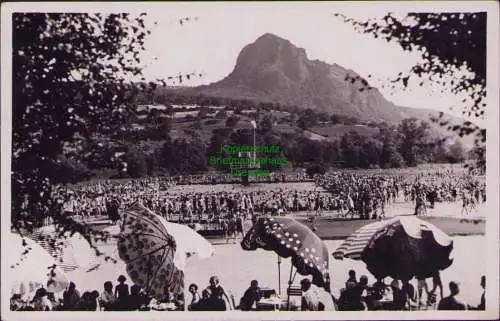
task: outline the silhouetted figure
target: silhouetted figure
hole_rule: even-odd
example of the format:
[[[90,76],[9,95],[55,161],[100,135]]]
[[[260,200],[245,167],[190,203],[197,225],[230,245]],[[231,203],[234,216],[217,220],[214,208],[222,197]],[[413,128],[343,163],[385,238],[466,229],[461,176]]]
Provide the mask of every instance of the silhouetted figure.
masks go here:
[[[438,306],[438,310],[465,310],[465,305],[461,302],[456,299],[456,295],[458,295],[460,291],[459,292],[459,287],[457,283],[453,281],[449,283],[450,294],[449,296],[444,298],[440,301]]]
[[[250,311],[255,303],[259,301],[261,298],[261,292],[259,287],[258,286],[258,281],[256,280],[252,280],[250,286],[245,292],[243,296],[240,301],[240,305],[239,306],[241,311]]]

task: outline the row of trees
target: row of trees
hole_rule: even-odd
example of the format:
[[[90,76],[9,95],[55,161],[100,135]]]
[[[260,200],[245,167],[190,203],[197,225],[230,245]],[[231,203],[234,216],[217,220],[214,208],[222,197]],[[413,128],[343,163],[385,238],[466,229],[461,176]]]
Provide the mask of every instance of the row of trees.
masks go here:
[[[276,131],[270,117],[263,117],[256,131],[256,145],[281,145],[281,153],[269,155],[267,157],[285,157],[293,166],[306,167],[312,164],[349,168],[396,168],[410,166],[416,166],[421,163],[432,162],[456,163],[464,161],[468,156],[460,140],[451,141],[438,138],[432,135],[429,123],[412,118],[403,120],[398,126],[383,124],[378,127],[379,131],[375,136],[364,136],[353,130],[343,135],[340,139],[333,141],[310,140],[299,131],[288,133]],[[221,145],[248,145],[253,143],[253,132],[252,128],[237,129],[232,126],[234,118],[229,117],[225,127],[217,128],[212,131],[212,136],[209,142],[204,142],[195,129],[185,131],[185,137],[172,140],[166,130],[164,143],[156,148],[147,145],[142,149],[135,144],[124,145],[121,149],[126,151],[124,162],[116,164],[121,176],[142,177],[162,173],[178,174],[187,173],[203,173],[210,169],[208,162],[209,156],[228,157],[220,149]],[[271,170],[280,170],[282,166],[268,164],[267,168]],[[220,171],[228,171],[228,165],[213,166]]]

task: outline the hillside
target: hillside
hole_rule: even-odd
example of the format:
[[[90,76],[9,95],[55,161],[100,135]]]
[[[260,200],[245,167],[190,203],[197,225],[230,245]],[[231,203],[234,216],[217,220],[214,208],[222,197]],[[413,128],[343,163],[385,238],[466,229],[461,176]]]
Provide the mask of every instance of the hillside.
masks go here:
[[[361,120],[397,122],[405,118],[415,116],[421,118],[433,112],[429,110],[417,110],[410,108],[401,108],[384,98],[380,92],[374,88],[367,90],[368,83],[353,70],[349,70],[337,64],[331,65],[321,61],[308,59],[306,51],[293,45],[290,41],[281,38],[272,34],[267,33],[242,49],[237,59],[235,67],[229,75],[220,81],[209,85],[183,90],[192,94],[202,94],[211,96],[274,102],[289,106],[297,106],[301,108],[310,108],[327,113],[355,117]],[[355,81],[346,81],[346,77],[360,79]]]

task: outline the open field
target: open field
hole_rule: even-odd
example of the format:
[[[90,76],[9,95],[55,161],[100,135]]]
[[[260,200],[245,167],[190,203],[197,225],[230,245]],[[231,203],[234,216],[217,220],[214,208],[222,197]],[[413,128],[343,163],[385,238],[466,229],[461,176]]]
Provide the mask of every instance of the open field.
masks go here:
[[[363,125],[354,125],[332,124],[327,124],[323,125],[317,125],[310,128],[309,131],[322,136],[326,139],[331,141],[341,139],[343,135],[353,130],[353,131],[357,132],[360,136],[364,136],[368,137],[373,136],[379,132],[378,128],[374,128]]]

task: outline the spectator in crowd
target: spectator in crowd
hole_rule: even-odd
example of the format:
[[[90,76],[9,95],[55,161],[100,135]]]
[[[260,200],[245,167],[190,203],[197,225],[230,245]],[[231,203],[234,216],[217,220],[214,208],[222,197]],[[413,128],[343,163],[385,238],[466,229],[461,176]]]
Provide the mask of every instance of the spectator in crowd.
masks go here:
[[[360,278],[359,282],[356,286],[353,291],[354,292],[353,296],[354,304],[364,311],[367,306],[367,300],[369,297],[368,290],[369,292],[368,280],[367,276],[363,275]]]
[[[406,295],[401,288],[399,280],[393,280],[391,284],[391,287],[393,295],[393,300],[392,305],[393,303],[392,309],[395,310],[404,310],[406,309],[407,297]]]
[[[48,297],[48,293],[47,292],[44,288],[39,288],[36,292],[35,296],[33,300],[33,306],[35,311],[51,311],[52,309],[52,304]]]
[[[301,307],[301,311],[325,311],[325,305],[320,300],[319,295],[316,290],[312,288],[310,279],[305,278],[300,281],[302,293]]]
[[[141,290],[140,287],[135,284],[131,286],[130,291],[130,295],[128,295],[126,299],[125,310],[130,311],[134,311],[139,310],[142,306],[146,304],[146,298],[141,294]]]
[[[212,302],[218,309],[222,309],[226,310],[228,304],[230,306],[230,302],[229,297],[224,289],[220,284],[219,278],[216,276],[212,276],[209,280],[209,284],[208,288],[210,291],[212,296],[213,302]],[[219,301],[222,300],[222,302]],[[223,301],[224,305],[222,303]]]
[[[360,310],[360,307],[355,305],[354,295],[355,293],[354,291],[357,285],[357,283],[353,281],[348,281],[345,288],[341,290],[341,293],[337,303],[340,311],[353,311]]]
[[[417,288],[418,302],[419,306],[423,306],[422,299],[424,291],[428,299],[430,297],[430,293],[428,288],[428,284],[427,283],[426,278],[421,277],[417,277]]]
[[[76,306],[75,310],[80,311],[97,311],[98,309],[98,304],[97,299],[98,301],[99,294],[96,290],[91,292],[87,291],[82,294],[82,295],[79,301]]]
[[[257,280],[252,280],[250,286],[245,292],[242,298],[241,298],[239,306],[240,310],[245,311],[250,311],[255,303],[259,301],[261,298],[261,292]]]
[[[21,310],[24,306],[24,301],[22,300],[22,296],[19,294],[13,294],[10,299],[10,307],[11,311],[16,311]]]
[[[212,298],[212,294],[210,289],[208,288],[207,288],[202,291],[202,295],[201,299],[197,302],[192,304],[190,307],[190,311],[214,311],[211,298]]]
[[[355,284],[359,283],[357,281],[356,272],[353,270],[349,270],[348,274],[348,278],[346,282],[346,289],[347,287],[347,283],[350,282],[354,282]]]
[[[121,310],[122,309],[126,308],[126,305],[128,301],[129,292],[129,288],[128,284],[125,283],[126,279],[124,275],[120,275],[117,280],[119,283],[115,288],[115,295],[117,299],[117,308]]]
[[[440,277],[440,273],[441,272],[437,271],[433,274],[432,278],[433,284],[433,288],[429,291],[428,295],[429,299],[435,298],[435,292],[438,288],[439,290],[439,299],[440,301],[443,297],[443,287],[442,282]],[[430,303],[432,302],[428,302],[428,304]]]
[[[486,284],[485,278],[484,274],[481,278],[480,285],[483,289],[483,294],[482,292],[480,303],[478,306],[474,306],[468,305],[468,309],[471,310],[485,310],[485,286]]]
[[[189,292],[192,296],[192,298],[189,305],[188,306],[188,310],[192,310],[192,306],[196,305],[201,299],[199,294],[198,291],[198,287],[196,284],[192,283],[189,287],[188,290]]]
[[[374,298],[375,300],[379,300],[382,299],[384,293],[387,287],[387,286],[384,281],[384,278],[380,278],[382,279],[376,279],[378,280],[374,283],[373,283],[372,287]]]
[[[440,301],[438,306],[438,310],[465,310],[465,305],[456,298],[456,297],[459,293],[459,287],[458,283],[451,281],[449,284],[450,295],[449,296],[444,298]]]
[[[68,288],[63,294],[63,309],[66,310],[73,310],[76,306],[78,303],[80,299],[80,294],[76,288],[76,287],[75,283],[71,282],[70,283]]]
[[[407,300],[406,300],[410,305],[415,306],[417,303],[417,294],[413,285],[408,281],[403,281],[402,291],[406,296]]]
[[[104,284],[104,291],[101,293],[100,298],[100,304],[106,311],[113,310],[117,299],[116,298],[115,294],[113,292],[113,285],[111,281],[106,281]]]

